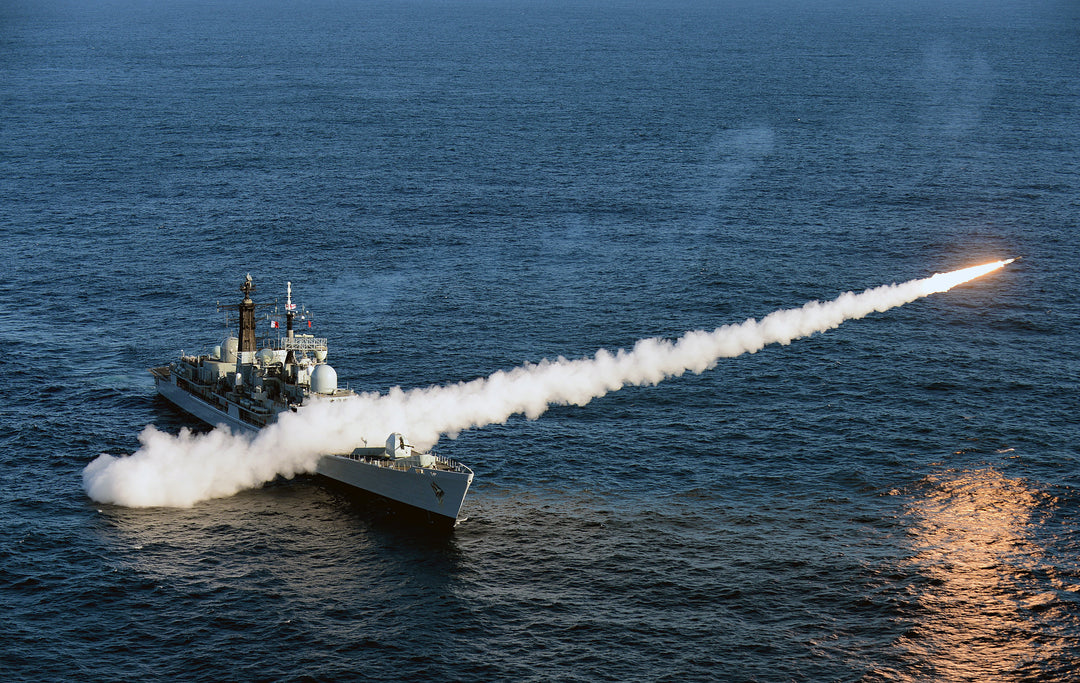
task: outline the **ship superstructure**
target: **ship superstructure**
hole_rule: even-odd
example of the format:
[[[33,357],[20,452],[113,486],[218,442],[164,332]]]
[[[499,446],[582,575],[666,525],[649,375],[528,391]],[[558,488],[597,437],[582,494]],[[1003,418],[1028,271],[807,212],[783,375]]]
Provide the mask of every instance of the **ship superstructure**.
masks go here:
[[[182,410],[213,426],[224,426],[236,432],[256,432],[275,422],[281,412],[298,410],[316,398],[330,401],[347,400],[356,395],[351,390],[339,388],[336,371],[327,362],[327,340],[293,330],[298,315],[310,325],[310,314],[297,308],[292,301],[291,283],[287,283],[284,316],[278,310],[266,317],[272,329],[279,329],[284,317],[285,331],[275,339],[267,335],[260,349],[257,334],[257,310],[275,304],[256,304],[252,297],[256,287],[249,273],[240,289],[244,296],[239,304],[219,305],[219,310],[236,314],[238,337],[230,336],[206,355],[184,355],[171,364],[151,369],[159,393]],[[434,524],[455,523],[474,473],[468,467],[444,457],[414,449],[400,433],[390,433],[384,446],[357,448],[348,453],[321,455],[315,473],[349,487],[379,496],[424,513]]]

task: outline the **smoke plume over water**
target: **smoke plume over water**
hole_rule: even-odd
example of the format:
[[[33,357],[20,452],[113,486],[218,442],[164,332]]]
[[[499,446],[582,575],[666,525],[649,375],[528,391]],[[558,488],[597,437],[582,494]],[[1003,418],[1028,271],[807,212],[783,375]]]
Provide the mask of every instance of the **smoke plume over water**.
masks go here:
[[[552,405],[580,405],[629,385],[650,385],[688,372],[699,373],[714,367],[719,360],[757,351],[769,344],[782,344],[839,326],[843,322],[886,310],[953,287],[1012,263],[1010,259],[856,293],[848,292],[829,302],[811,301],[800,308],[775,311],[765,317],[706,331],[690,331],[675,341],[653,338],[638,341],[631,350],[599,351],[591,358],[544,360],[468,382],[404,391],[395,387],[386,394],[366,393],[344,401],[315,401],[294,413],[282,413],[277,421],[256,435],[236,435],[220,427],[202,435],[183,430],[175,437],[149,426],[139,435],[141,447],[129,456],[100,455],[83,470],[83,486],[88,495],[96,501],[134,507],[189,506],[201,500],[231,495],[274,479],[314,471],[321,454],[349,452],[360,445],[380,446],[391,432],[402,432],[421,450],[433,446],[442,435],[455,436],[463,430],[504,422],[515,413],[536,420]]]

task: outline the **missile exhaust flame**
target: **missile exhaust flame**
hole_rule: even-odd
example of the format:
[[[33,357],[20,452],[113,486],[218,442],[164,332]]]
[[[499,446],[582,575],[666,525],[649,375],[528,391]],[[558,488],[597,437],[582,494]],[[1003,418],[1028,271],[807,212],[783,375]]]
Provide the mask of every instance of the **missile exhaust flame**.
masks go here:
[[[720,359],[753,353],[771,343],[783,344],[837,327],[841,323],[893,308],[935,293],[941,293],[1014,262],[1007,259],[898,284],[885,285],[858,293],[848,292],[829,302],[811,301],[800,308],[778,310],[762,318],[708,330],[689,331],[676,341],[654,338],[639,340],[631,350],[599,350],[592,358],[544,360],[468,382],[405,391],[396,387],[385,394],[366,393],[345,401],[316,401],[294,413],[282,413],[277,421],[255,435],[236,435],[221,429],[197,436],[185,430],[173,437],[149,426],[140,435],[141,448],[127,458],[102,454],[83,470],[83,486],[89,496],[97,501],[135,507],[191,505],[205,499],[227,496],[282,476],[313,472],[322,453],[346,453],[361,445],[382,443],[390,432],[406,433],[418,448],[432,447],[444,434],[453,438],[463,430],[501,423],[518,413],[535,420],[553,405],[582,405],[627,385],[649,385],[690,372],[699,373],[714,367]]]
[[[926,295],[947,291],[958,285],[980,277],[1015,261],[1015,257],[1005,260],[997,261],[946,273],[937,274],[921,281],[926,283]]]

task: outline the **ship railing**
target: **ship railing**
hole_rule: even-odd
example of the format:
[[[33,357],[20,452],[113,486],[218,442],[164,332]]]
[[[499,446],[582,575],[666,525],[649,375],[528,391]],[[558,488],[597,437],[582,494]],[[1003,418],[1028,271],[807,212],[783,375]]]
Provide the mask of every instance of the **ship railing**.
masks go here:
[[[248,408],[241,406],[237,406],[240,419],[256,427],[260,428],[265,427],[268,423],[269,414],[263,413],[258,413]]]
[[[327,351],[327,339],[304,336],[297,336],[292,338],[286,337],[277,340],[277,349],[281,350],[306,351]]]
[[[397,462],[391,458],[374,457],[367,455],[361,455],[349,453],[339,455],[360,462],[386,468],[404,471],[416,468],[416,466]],[[434,469],[445,471],[462,471],[463,469],[461,465],[458,461],[436,455]]]

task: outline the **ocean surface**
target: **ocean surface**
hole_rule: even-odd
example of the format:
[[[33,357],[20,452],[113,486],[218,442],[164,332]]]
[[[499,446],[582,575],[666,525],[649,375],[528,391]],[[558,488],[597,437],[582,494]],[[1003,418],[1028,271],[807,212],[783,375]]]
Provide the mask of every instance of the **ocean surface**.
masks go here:
[[[296,680],[570,681],[1059,681],[1080,679],[1080,231],[1080,6],[1068,0],[825,1],[745,0],[260,0],[8,0],[0,4],[0,673],[3,681]],[[458,528],[439,535],[400,524],[375,501],[348,498],[305,475],[184,508],[128,508],[95,502],[83,491],[82,470],[101,453],[132,454],[146,424],[175,433],[193,422],[157,397],[147,368],[213,346],[227,334],[216,303],[235,303],[245,274],[252,273],[260,300],[283,300],[285,281],[313,313],[341,382],[365,391],[445,385],[557,356],[575,358],[744,320],[840,294],[1019,255],[1023,259],[974,282],[797,342],[718,362],[714,369],[465,432],[437,447],[477,472]]]

